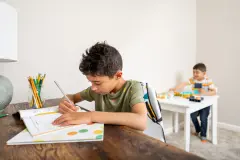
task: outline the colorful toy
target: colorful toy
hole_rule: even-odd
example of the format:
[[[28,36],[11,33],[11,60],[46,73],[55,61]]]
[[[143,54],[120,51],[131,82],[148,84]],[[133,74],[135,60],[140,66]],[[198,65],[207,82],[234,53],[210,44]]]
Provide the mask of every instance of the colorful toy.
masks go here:
[[[198,89],[202,88],[202,83],[195,83],[194,86],[194,88]]]
[[[157,96],[157,98],[162,99],[170,99],[174,97],[174,92],[173,91],[169,91],[169,92],[158,93]]]
[[[197,89],[193,88],[193,94],[196,95],[200,94],[199,89]]]
[[[204,98],[200,96],[190,96],[189,99],[189,101],[197,102],[201,102]]]
[[[194,94],[190,91],[184,91],[180,93],[178,92],[174,92],[174,96],[177,96],[182,97],[187,99]]]
[[[174,92],[174,96],[181,96],[183,95],[179,92]]]
[[[202,83],[194,83],[193,88],[192,87],[193,93],[194,95],[199,94],[200,94],[199,89],[201,89],[203,87]]]
[[[192,92],[188,91],[189,92],[183,91],[185,92],[181,92],[182,96],[182,97],[187,99],[191,97],[192,96]]]
[[[161,94],[157,94],[157,98],[162,99],[167,99],[167,95],[164,93],[159,93]]]

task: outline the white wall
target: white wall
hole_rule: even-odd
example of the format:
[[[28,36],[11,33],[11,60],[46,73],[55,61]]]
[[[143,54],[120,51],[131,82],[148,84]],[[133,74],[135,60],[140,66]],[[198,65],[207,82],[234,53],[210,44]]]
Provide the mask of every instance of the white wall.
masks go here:
[[[240,34],[240,0],[198,0],[197,3],[197,61],[206,63],[208,69],[209,75],[215,82],[219,89],[219,93],[220,97],[219,102],[219,120],[217,121],[240,126],[240,117],[239,119],[240,108],[238,99],[239,97],[240,86],[238,83],[240,76],[239,72],[240,68],[239,66],[240,52],[239,40]]]
[[[63,97],[52,81],[57,80],[65,91],[69,93],[77,92],[87,87],[88,83],[84,76],[83,77],[78,69],[81,56],[85,49],[97,42],[106,40],[109,44],[114,46],[119,50],[123,57],[124,63],[124,75],[126,79],[134,79],[148,81],[160,92],[166,91],[176,83],[176,79],[186,79],[192,75],[192,67],[195,63],[196,55],[196,1],[192,0],[153,0],[149,1],[143,0],[121,0],[116,1],[106,0],[90,0],[86,1],[80,0],[8,0],[8,3],[14,6],[18,11],[19,24],[18,33],[18,42],[19,48],[18,52],[19,62],[7,64],[0,64],[0,73],[10,78],[14,86],[14,95],[12,103],[26,101],[28,89],[27,77],[39,73],[46,73],[45,90],[48,98]],[[168,112],[164,112],[165,128],[171,125],[171,118]]]

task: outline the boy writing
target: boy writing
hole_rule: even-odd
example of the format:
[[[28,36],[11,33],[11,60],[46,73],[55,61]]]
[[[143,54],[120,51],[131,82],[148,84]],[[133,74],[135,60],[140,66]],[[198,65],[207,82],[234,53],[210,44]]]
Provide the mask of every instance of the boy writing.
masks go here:
[[[197,63],[193,68],[193,77],[189,79],[189,82],[184,82],[175,87],[175,88],[169,90],[175,91],[183,89],[184,87],[188,85],[192,85],[192,88],[194,88],[195,83],[201,83],[202,88],[198,89],[200,94],[200,95],[207,96],[211,96],[216,95],[216,88],[213,83],[212,80],[206,77],[206,66],[202,63]],[[210,106],[205,108],[191,114],[191,118],[193,122],[196,132],[194,135],[199,136],[200,133],[202,143],[203,142],[206,142],[206,136],[209,111],[210,111]],[[197,117],[199,115],[200,115],[201,125],[200,127]]]
[[[122,76],[122,58],[118,51],[113,47],[105,43],[97,43],[89,49],[82,55],[82,59],[79,68],[82,73],[91,83],[91,87],[88,88],[78,93],[72,94],[68,94],[67,97],[73,102],[72,104],[67,101],[63,98],[59,105],[59,112],[64,114],[54,121],[53,124],[62,126],[76,124],[86,124],[94,122],[109,124],[123,125],[128,126],[135,129],[141,130],[145,130],[146,126],[147,114],[147,110],[144,102],[142,86],[139,82],[131,80],[124,80]],[[89,101],[95,101],[95,111],[91,112],[76,112],[77,108],[74,104],[84,100]]]

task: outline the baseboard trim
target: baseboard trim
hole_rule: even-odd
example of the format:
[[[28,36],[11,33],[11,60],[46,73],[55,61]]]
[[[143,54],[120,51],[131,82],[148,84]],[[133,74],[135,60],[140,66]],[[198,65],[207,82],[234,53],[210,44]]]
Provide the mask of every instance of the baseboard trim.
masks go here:
[[[173,133],[174,129],[174,127],[170,127],[166,129],[164,129],[165,136],[166,135]],[[183,128],[184,128],[184,122],[180,122],[179,125],[179,130]]]
[[[232,131],[239,132],[240,132],[240,126],[229,124],[222,122],[218,122],[218,128],[220,128]],[[173,133],[174,127],[170,127],[170,128],[165,129],[165,135],[167,135]],[[185,128],[184,127],[184,122],[180,122],[182,123],[179,123],[179,129]],[[194,124],[190,123],[191,127],[193,127],[193,125]],[[209,126],[210,124],[211,125],[211,119],[209,122]],[[210,126],[210,130],[211,130],[211,126]]]
[[[218,128],[222,128],[228,130],[235,131],[236,132],[240,132],[240,126],[229,124],[222,122],[218,122]]]

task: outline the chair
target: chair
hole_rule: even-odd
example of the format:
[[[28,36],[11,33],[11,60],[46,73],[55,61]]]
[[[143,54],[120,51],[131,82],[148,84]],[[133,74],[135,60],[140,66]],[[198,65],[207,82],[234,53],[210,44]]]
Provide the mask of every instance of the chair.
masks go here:
[[[159,125],[162,131],[162,136],[161,134],[160,140],[166,143],[165,135],[164,132],[163,121],[161,113],[161,106],[158,100],[157,99],[157,94],[154,88],[147,83],[141,82],[144,94],[144,99],[148,112],[148,117],[155,123]]]

